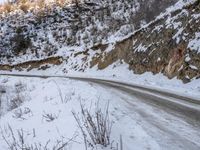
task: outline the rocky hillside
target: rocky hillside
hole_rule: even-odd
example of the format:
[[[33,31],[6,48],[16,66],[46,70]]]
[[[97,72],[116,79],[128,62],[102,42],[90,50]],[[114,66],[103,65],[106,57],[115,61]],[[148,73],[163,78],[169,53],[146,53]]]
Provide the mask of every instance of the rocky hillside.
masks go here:
[[[200,78],[200,1],[196,1],[196,2],[190,5],[186,6],[182,9],[177,10],[170,14],[162,18],[160,18],[149,24],[148,26],[137,31],[130,37],[122,41],[115,43],[112,50],[107,53],[102,53],[98,56],[94,58],[93,57],[92,66],[98,64],[99,69],[104,69],[113,62],[119,59],[124,61],[129,64],[129,68],[135,72],[133,73],[141,74],[148,71],[152,72],[155,74],[161,72],[170,78],[177,77],[185,82],[187,82],[195,78]]]
[[[102,43],[106,43],[118,37],[122,37],[132,32],[153,19],[168,6],[177,0],[171,0],[167,1],[161,0],[158,4],[156,0],[152,0],[147,2],[143,0],[125,0],[115,1],[111,0],[101,1],[88,1],[77,3],[61,5],[58,3],[52,3],[48,5],[40,3],[34,7],[30,4],[23,3],[12,7],[4,7],[8,9],[2,9],[2,13],[0,16],[0,52],[1,62],[4,63],[6,62],[11,63],[16,61],[16,56],[22,58],[21,62],[30,59],[41,59],[63,52],[69,51],[69,49],[76,49],[73,47],[78,47],[85,48]],[[26,56],[31,56],[31,58],[27,58]]]
[[[89,1],[61,6],[55,4],[50,7],[45,7],[41,10],[36,8],[25,11],[18,9],[17,10],[1,14],[0,53],[1,70],[9,70],[16,69],[21,70],[25,68],[31,69],[29,61],[34,59],[35,61],[39,60],[43,62],[50,57],[55,57],[60,60],[55,60],[57,65],[63,63],[65,71],[72,69],[78,71],[84,71],[92,67],[96,66],[100,69],[104,69],[118,60],[129,65],[129,69],[133,70],[137,75],[149,71],[155,74],[161,72],[170,78],[177,77],[187,83],[192,79],[200,78],[200,18],[200,1],[196,0],[187,2],[172,0],[168,1],[162,0],[159,1],[155,0],[148,1],[140,0],[122,0],[118,1],[108,0],[104,1],[93,2]],[[165,12],[166,7],[167,9],[166,13],[159,15],[161,12]],[[9,65],[14,63],[18,65]],[[44,70],[49,67],[43,67]],[[25,63],[26,65],[19,66]]]

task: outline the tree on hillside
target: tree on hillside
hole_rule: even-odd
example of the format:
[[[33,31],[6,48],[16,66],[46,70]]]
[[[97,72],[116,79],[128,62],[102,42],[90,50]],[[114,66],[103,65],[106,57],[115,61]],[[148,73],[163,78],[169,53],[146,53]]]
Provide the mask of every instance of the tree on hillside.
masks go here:
[[[29,37],[25,37],[25,35],[23,33],[23,29],[19,27],[19,28],[16,29],[16,32],[14,36],[11,40],[11,45],[12,53],[16,55],[20,54],[21,53],[25,53],[27,49],[31,46],[31,41]]]

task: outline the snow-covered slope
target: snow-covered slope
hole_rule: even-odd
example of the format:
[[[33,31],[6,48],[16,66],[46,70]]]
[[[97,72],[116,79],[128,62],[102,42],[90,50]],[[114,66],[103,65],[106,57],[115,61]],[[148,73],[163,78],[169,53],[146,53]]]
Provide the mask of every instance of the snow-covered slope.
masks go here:
[[[19,10],[1,15],[1,35],[2,40],[0,41],[1,59],[1,64],[15,64],[33,60],[47,59],[49,57],[61,56],[66,64],[63,69],[69,71],[73,70],[80,71],[84,71],[98,64],[98,69],[103,69],[118,60],[123,60],[128,64],[130,69],[139,74],[149,71],[155,73],[164,72],[164,74],[171,78],[175,76],[187,82],[195,77],[198,77],[199,71],[199,65],[198,61],[199,55],[199,41],[198,37],[199,23],[199,1],[184,1],[180,0],[174,5],[169,8],[155,19],[141,28],[140,27],[154,18],[161,11],[152,12],[150,19],[144,17],[140,17],[140,13],[148,14],[148,9],[140,12],[142,8],[148,5],[143,5],[142,1],[127,3],[129,1],[112,3],[108,1],[104,3],[82,3],[78,5],[67,5],[63,6],[53,5],[50,10],[47,6],[41,11],[36,9],[25,12]],[[155,1],[149,1],[149,6],[155,7]],[[162,7],[167,7],[169,3],[162,3]],[[3,70],[8,67],[0,67]],[[119,13],[123,11],[123,16]],[[93,18],[90,17],[93,13]]]
[[[95,45],[111,42],[128,35],[138,28],[154,19],[161,12],[176,0],[165,1],[163,0],[158,3],[154,0],[146,2],[142,0],[124,1],[114,1],[108,0],[106,1],[96,1],[78,4],[80,6],[72,5],[67,5],[61,6],[57,4],[48,6],[30,8],[28,7],[26,11],[20,7],[15,9],[9,13],[4,13],[0,15],[1,20],[0,33],[1,42],[0,40],[1,62],[4,63],[20,62],[34,59],[39,59],[57,55],[63,55],[63,53],[69,53],[72,51],[82,51]],[[17,54],[17,59],[15,58]],[[155,6],[159,5],[159,7]]]

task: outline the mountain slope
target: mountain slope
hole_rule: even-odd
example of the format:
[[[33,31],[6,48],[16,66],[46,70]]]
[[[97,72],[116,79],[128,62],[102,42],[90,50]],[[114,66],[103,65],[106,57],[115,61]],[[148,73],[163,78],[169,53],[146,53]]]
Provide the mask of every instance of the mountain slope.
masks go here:
[[[153,20],[157,14],[159,14],[161,10],[150,13],[156,5],[156,1],[150,1],[145,6],[143,1],[134,1],[128,4],[128,1],[112,3],[110,0],[103,3],[80,3],[78,6],[74,4],[61,6],[55,5],[50,9],[47,7],[41,11],[37,9],[31,10],[28,13],[18,9],[14,12],[1,14],[1,41],[0,45],[1,49],[1,60],[0,70],[26,70],[30,71],[34,68],[38,68],[44,70],[48,69],[51,65],[60,65],[59,69],[63,70],[64,73],[74,70],[74,71],[83,72],[97,66],[98,71],[106,68],[110,65],[118,61],[129,65],[129,69],[136,74],[141,74],[147,72],[152,72],[153,74],[162,73],[169,78],[176,77],[186,83],[194,79],[198,79],[200,75],[200,56],[199,51],[200,43],[199,38],[200,24],[199,20],[200,14],[199,6],[200,7],[199,0],[184,2],[180,0],[176,4],[169,7],[165,13],[163,13]],[[163,9],[175,1],[162,2]],[[145,13],[147,15],[151,13],[150,17],[144,16]],[[50,56],[53,61],[48,61]],[[33,60],[38,61],[35,65]],[[149,5],[149,9],[145,8]]]
[[[38,6],[32,7],[27,4],[27,10],[21,9],[21,7],[17,5],[11,13],[4,13],[0,15],[1,21],[1,31],[0,35],[1,41],[0,40],[1,63],[17,61],[14,57],[18,56],[22,58],[22,61],[26,61],[32,59],[38,59],[54,55],[60,53],[60,51],[66,52],[76,48],[84,49],[101,43],[107,43],[114,39],[123,37],[139,28],[144,24],[152,20],[170,5],[177,0],[163,1],[158,2],[154,0],[146,2],[139,0],[128,1],[130,0],[114,1],[108,0],[106,1],[97,1],[81,3],[77,6],[77,4],[60,6],[59,4],[51,4],[41,7]],[[159,9],[154,9],[159,5]],[[23,57],[21,53],[24,53]]]
[[[191,79],[200,77],[200,41],[199,39],[200,23],[199,19],[200,15],[200,3],[198,0],[196,3],[187,6],[170,14],[151,23],[146,27],[136,32],[130,37],[115,44],[113,44],[113,49],[109,52],[105,54],[104,53],[99,56],[95,57],[92,62],[92,66],[98,64],[98,69],[104,69],[114,61],[120,59],[124,61],[129,64],[129,68],[136,73],[140,74],[149,71],[155,74],[161,72],[170,78],[172,78],[176,76],[186,82]]]

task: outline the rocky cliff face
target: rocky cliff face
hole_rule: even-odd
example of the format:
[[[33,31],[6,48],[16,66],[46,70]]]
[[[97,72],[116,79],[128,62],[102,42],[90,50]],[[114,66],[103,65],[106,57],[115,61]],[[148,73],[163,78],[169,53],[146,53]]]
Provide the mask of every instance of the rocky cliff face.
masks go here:
[[[189,5],[182,9],[176,11],[171,14],[166,16],[151,23],[149,26],[138,31],[130,37],[122,41],[116,43],[111,51],[98,56],[94,58],[92,62],[92,66],[98,64],[99,69],[104,69],[114,61],[120,59],[124,61],[129,64],[129,68],[137,74],[141,74],[148,71],[152,72],[155,74],[161,72],[170,78],[177,77],[187,83],[191,79],[200,77],[200,35],[199,37],[200,29],[200,1],[196,1],[196,3]]]

